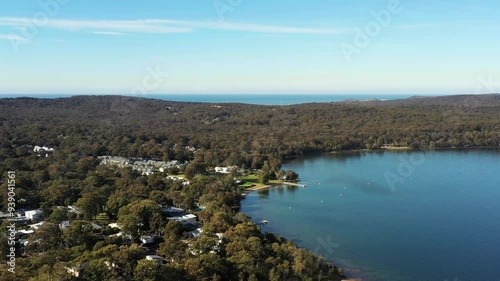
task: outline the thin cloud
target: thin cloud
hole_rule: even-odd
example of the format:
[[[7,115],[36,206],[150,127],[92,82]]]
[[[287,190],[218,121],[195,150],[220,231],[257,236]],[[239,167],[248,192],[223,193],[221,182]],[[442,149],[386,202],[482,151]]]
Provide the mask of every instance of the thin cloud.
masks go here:
[[[42,27],[64,30],[73,31],[73,32],[90,30],[91,31],[107,30],[115,32],[146,33],[168,33],[189,32],[193,30],[189,28],[174,26],[155,24],[148,20],[76,20],[54,19],[50,19]],[[20,27],[34,25],[31,20],[24,18],[8,18],[2,17],[0,20],[0,26],[7,26]]]
[[[70,31],[76,32],[81,31],[102,32],[101,30],[107,30],[104,32],[127,33],[174,33],[193,32],[199,30],[219,30],[249,32],[260,33],[278,33],[301,34],[336,34],[345,32],[345,30],[338,29],[285,26],[266,25],[243,23],[186,21],[162,19],[121,20],[79,20],[57,19],[49,19],[44,27]],[[29,19],[25,18],[0,17],[0,26],[11,26],[15,28],[21,28],[24,26],[28,26],[33,23]]]
[[[110,35],[117,36],[130,35],[127,33],[116,32],[108,31],[94,31],[91,33],[101,35]]]
[[[411,29],[428,28],[435,27],[435,25],[431,24],[409,24],[407,25],[396,25],[397,28],[407,29]]]
[[[0,34],[0,40],[4,40],[19,41],[26,41],[28,40],[24,37],[18,35],[12,34]]]

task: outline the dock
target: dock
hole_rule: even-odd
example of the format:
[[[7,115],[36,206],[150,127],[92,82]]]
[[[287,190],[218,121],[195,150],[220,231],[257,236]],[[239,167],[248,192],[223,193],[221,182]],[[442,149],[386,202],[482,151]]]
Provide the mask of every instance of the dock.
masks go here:
[[[282,184],[292,186],[305,187],[308,185],[304,184],[297,183],[291,182],[283,182]]]

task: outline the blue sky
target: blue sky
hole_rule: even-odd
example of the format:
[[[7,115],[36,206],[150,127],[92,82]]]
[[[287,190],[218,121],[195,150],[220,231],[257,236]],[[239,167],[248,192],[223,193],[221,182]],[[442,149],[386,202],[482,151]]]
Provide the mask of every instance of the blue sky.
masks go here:
[[[66,94],[253,93],[319,93],[342,94],[354,93],[441,94],[483,93],[497,90],[500,79],[500,16],[500,1],[445,0],[439,1],[415,0],[392,0],[348,1],[326,0],[306,1],[284,0],[210,0],[188,1],[158,0],[147,1],[73,0],[10,0],[0,3],[0,94],[22,93]]]

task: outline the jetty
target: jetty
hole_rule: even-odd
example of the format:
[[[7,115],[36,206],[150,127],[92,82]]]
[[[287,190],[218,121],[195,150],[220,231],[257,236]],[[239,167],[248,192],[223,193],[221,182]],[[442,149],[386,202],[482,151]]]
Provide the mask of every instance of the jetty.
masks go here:
[[[293,182],[284,182],[281,184],[292,186],[304,187],[308,186],[306,184],[302,184]]]

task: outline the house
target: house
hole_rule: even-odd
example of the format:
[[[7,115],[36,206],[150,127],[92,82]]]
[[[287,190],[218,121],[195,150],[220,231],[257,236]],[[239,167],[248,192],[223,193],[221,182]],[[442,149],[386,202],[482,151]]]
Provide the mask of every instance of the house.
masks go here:
[[[175,176],[167,176],[167,179],[169,179],[173,181],[184,181],[184,178],[183,177]]]
[[[78,214],[83,214],[83,213],[78,207],[70,205],[71,206],[68,206],[69,211],[67,212]]]
[[[30,226],[28,227],[35,229],[33,230],[37,230],[45,224],[45,222],[43,221],[35,224],[28,225]]]
[[[132,238],[133,237],[129,234],[125,234],[124,236],[123,232],[120,231],[120,232],[113,234],[107,236],[110,237],[123,237],[125,239],[131,240]]]
[[[215,171],[216,173],[225,174],[229,174],[232,167],[228,166],[226,167],[215,167]]]
[[[103,227],[97,224],[92,222],[93,223],[90,223],[94,230],[102,230]]]
[[[223,242],[222,241],[223,235],[225,234],[221,233],[215,233],[215,234],[218,238],[219,239],[218,242],[219,243]]]
[[[183,224],[195,224],[197,223],[196,218],[196,216],[192,214],[188,214],[183,216],[171,217],[167,219],[171,220],[178,221],[182,223]]]
[[[72,276],[75,277],[79,277],[81,272],[84,268],[84,266],[76,266],[74,267],[65,267],[66,271]]]
[[[11,214],[9,213],[5,213],[0,211],[0,220],[8,219],[11,218]]]
[[[146,235],[144,235],[140,237],[140,241],[144,244],[152,243],[154,242],[154,238],[152,236]]]
[[[24,217],[15,217],[13,218],[8,218],[7,221],[14,222],[17,224],[15,225],[26,225],[30,222],[29,219],[28,219]]]
[[[174,214],[175,213],[179,214],[184,212],[184,209],[175,207],[166,207],[161,210],[165,213],[170,213]]]
[[[147,255],[146,258],[148,260],[156,261],[161,264],[163,263],[163,257],[156,255]]]
[[[53,152],[54,150],[53,148],[49,148],[44,146],[40,147],[41,146],[34,146],[34,147],[33,151],[36,152]]]
[[[121,227],[116,223],[112,223],[108,224],[108,227],[112,228],[116,228],[121,229]]]
[[[34,210],[25,211],[25,217],[30,220],[32,221],[35,220],[40,220],[42,216],[42,211],[38,209]]]
[[[42,157],[40,156],[48,157],[50,153],[54,152],[54,150],[53,148],[45,147],[46,146],[41,147],[39,146],[35,146],[33,150],[34,152],[38,153],[37,156]]]
[[[107,267],[109,271],[110,270],[115,269],[120,267],[113,261],[104,261],[104,263]]]
[[[189,232],[189,235],[194,238],[198,239],[201,235],[203,231],[203,229],[202,228],[198,228],[194,230]]]
[[[69,227],[71,223],[70,221],[63,221],[59,224],[59,228],[62,230],[63,230]]]
[[[59,224],[59,228],[62,230],[63,230],[69,227],[72,223],[72,221],[63,221]],[[101,230],[102,228],[103,227],[97,224],[92,222],[93,223],[88,223],[92,226],[93,230]]]
[[[28,230],[22,229],[18,231],[17,230],[16,235],[22,236],[20,235],[30,235],[34,234],[34,230]]]

